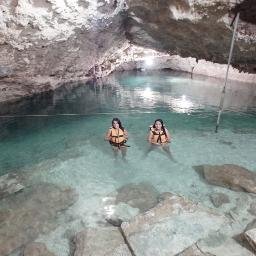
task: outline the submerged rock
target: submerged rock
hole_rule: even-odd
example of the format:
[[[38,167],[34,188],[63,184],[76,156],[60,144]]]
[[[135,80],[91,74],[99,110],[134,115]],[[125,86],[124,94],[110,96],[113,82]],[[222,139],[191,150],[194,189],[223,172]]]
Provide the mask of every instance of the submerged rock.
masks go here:
[[[27,245],[26,246],[23,253],[23,256],[56,256],[48,250],[45,244],[36,242],[35,242]]]
[[[206,237],[211,232],[219,230],[223,225],[227,225],[228,219],[224,216],[218,214],[212,210],[203,207],[197,204],[187,200],[180,196],[168,194],[165,194],[162,201],[155,207],[148,211],[133,218],[131,221],[122,223],[121,227],[128,242],[133,249],[135,254],[139,256],[142,255],[167,256],[176,255],[192,245],[200,239]]]
[[[112,204],[108,202],[107,205],[106,204],[104,208],[105,214],[105,220],[110,224],[117,227],[120,227],[123,221],[129,221],[130,219],[140,213],[138,208],[134,208],[124,203],[120,203],[116,205],[117,204]]]
[[[230,201],[228,196],[222,193],[217,193],[210,195],[210,197],[211,201],[215,207],[219,207],[224,204],[229,203]]]
[[[190,247],[186,249],[182,252],[176,255],[177,256],[215,256],[212,254],[208,253],[204,253],[204,252],[200,250],[196,244],[195,244]]]
[[[24,187],[21,183],[21,179],[17,174],[11,173],[9,174],[7,174],[0,177],[0,199],[1,199],[7,196],[15,193],[23,189]]]
[[[256,173],[253,172],[243,167],[237,165],[229,164],[226,164],[222,165],[207,165],[197,166],[193,168],[200,172],[207,181],[207,182],[211,184],[229,188],[230,189],[237,191],[244,191],[252,193],[256,193]]]
[[[256,254],[256,228],[252,229],[251,229],[245,232],[244,235],[245,238],[248,242],[252,248],[255,254]]]
[[[118,193],[116,197],[116,202],[117,204],[121,202],[125,203],[131,206],[132,207],[137,208],[141,211],[139,212],[144,212],[155,206],[158,202],[158,199],[159,193],[152,185],[148,183],[144,183],[134,184],[130,183],[132,184],[127,184],[124,186],[118,189],[117,190]]]
[[[77,200],[77,196],[74,190],[69,188],[61,188],[52,184],[44,183],[29,188],[14,196],[6,198],[4,202],[2,203],[0,213],[0,255],[5,256],[29,242],[34,241],[40,233],[46,233],[57,227],[57,219],[59,212],[66,209],[70,206]]]
[[[254,256],[254,254],[250,251],[243,247],[233,239],[231,238],[226,237],[222,236],[222,240],[219,243],[212,246],[212,236],[208,241],[206,240],[208,239],[199,241],[197,244],[201,251],[206,252],[211,254],[209,255],[220,256]]]
[[[117,189],[116,193],[109,195],[105,201],[104,206],[104,210],[105,218],[107,222],[114,226],[120,227],[122,222],[130,220],[131,218],[135,216],[140,212],[145,212],[153,207],[158,204],[159,193],[152,185],[148,183],[144,183],[134,184],[131,183]]]
[[[113,227],[106,228],[102,228],[96,229],[91,228],[80,232],[76,235],[74,239],[75,249],[74,256],[82,256],[86,255],[95,256],[130,256],[132,255],[127,247],[121,234],[117,228]]]
[[[247,211],[251,214],[256,216],[256,203],[254,202],[253,201],[250,205],[250,207]]]

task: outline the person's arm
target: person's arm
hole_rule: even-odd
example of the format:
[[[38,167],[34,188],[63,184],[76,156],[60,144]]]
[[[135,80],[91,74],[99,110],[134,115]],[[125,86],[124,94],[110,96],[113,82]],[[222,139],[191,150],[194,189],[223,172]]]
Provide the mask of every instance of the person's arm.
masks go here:
[[[148,142],[152,144],[156,144],[152,142],[153,136],[153,134],[151,130],[150,130],[148,134]]]
[[[111,139],[111,129],[109,129],[106,134],[105,136],[105,140],[108,141],[112,140]]]
[[[168,130],[167,129],[166,127],[165,130],[166,135],[167,139],[167,142],[171,142],[171,136]]]
[[[128,140],[128,133],[125,129],[124,131],[124,136],[125,140]]]

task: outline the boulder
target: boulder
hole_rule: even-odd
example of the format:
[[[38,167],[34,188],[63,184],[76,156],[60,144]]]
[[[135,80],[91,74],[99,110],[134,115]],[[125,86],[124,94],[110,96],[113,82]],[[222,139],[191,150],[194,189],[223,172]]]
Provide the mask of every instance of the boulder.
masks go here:
[[[194,167],[197,170],[201,170],[203,176],[208,183],[228,188],[237,191],[245,191],[251,193],[256,193],[256,173],[253,172],[243,167],[237,165],[229,164],[225,164],[223,165],[206,165]]]

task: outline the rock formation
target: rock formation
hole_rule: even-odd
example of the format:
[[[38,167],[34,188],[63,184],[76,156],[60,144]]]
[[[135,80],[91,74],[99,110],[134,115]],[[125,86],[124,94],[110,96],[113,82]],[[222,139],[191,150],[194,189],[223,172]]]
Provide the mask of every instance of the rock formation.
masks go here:
[[[201,60],[219,63],[227,63],[228,55],[232,33],[230,25],[236,13],[240,11],[241,17],[238,30],[238,39],[235,45],[233,63],[239,70],[255,73],[256,42],[255,1],[251,0],[238,1],[238,5],[226,0],[211,1],[207,0],[166,0],[162,1],[114,0],[80,0],[70,1],[48,0],[3,0],[0,4],[0,88],[1,94],[0,101],[16,100],[22,97],[54,89],[59,86],[65,81],[86,80],[99,70],[104,76],[117,67],[111,63],[120,64],[120,59],[125,62],[121,55],[126,55],[127,42],[144,47],[151,48],[164,52],[170,55],[185,57],[194,57],[196,63]],[[172,67],[180,64],[178,60]],[[198,73],[205,72],[210,75],[206,70],[202,70]]]

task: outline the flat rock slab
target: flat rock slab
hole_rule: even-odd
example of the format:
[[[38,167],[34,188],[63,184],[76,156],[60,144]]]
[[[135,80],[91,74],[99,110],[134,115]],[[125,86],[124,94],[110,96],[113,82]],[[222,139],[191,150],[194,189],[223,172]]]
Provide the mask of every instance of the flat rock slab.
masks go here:
[[[73,189],[67,188],[61,188],[52,184],[44,183],[28,188],[17,194],[9,197],[2,200],[0,214],[0,255],[4,256],[9,254],[13,251],[30,242],[35,240],[40,233],[45,233],[56,228],[57,224],[56,220],[60,211],[65,210],[77,200],[77,196]]]
[[[74,256],[83,256],[87,255],[94,256],[132,256],[118,228],[112,227],[107,227],[105,228],[100,228],[96,229],[92,228],[87,229],[80,232],[74,237],[75,251]]]
[[[122,223],[121,227],[128,242],[134,251],[136,256],[146,256],[150,255],[159,256],[169,256],[176,255],[194,244],[200,239],[208,236],[209,232],[217,231],[224,225],[228,225],[228,220],[227,218],[201,206],[185,199],[180,196],[170,194],[165,194],[165,195],[162,201],[158,205],[147,212],[136,216],[131,221]]]
[[[214,244],[216,245],[212,246],[212,242],[211,240],[206,242],[203,239],[202,241],[197,243],[198,247],[203,252],[211,253],[212,255],[217,256],[253,256],[255,255],[244,247],[243,247],[233,239],[231,238],[224,238],[223,240],[218,243],[220,244]]]
[[[197,171],[198,170],[202,171],[203,176],[207,181],[208,183],[228,188],[237,191],[244,191],[252,193],[256,193],[256,173],[253,172],[243,167],[237,165],[229,164],[219,165],[205,165],[194,167]]]

